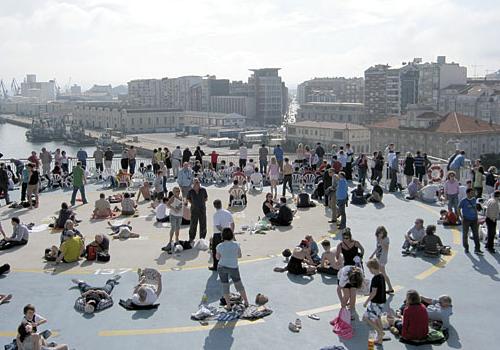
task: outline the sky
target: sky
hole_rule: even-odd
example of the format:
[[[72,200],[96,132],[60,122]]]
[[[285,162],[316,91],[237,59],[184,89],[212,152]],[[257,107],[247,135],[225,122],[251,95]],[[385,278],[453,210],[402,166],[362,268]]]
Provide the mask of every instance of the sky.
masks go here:
[[[247,80],[250,68],[280,67],[283,80],[291,87],[309,78],[327,76],[362,76],[365,69],[376,63],[398,65],[419,56],[425,61],[435,61],[437,55],[445,55],[449,61],[458,62],[467,67],[469,76],[477,76],[500,69],[500,1],[492,0],[279,0],[0,0],[0,76],[9,86],[13,77],[21,81],[25,73],[36,73],[39,80],[56,79],[60,87],[75,83],[88,87],[95,83],[118,85],[133,79],[170,77],[209,74],[233,80]]]

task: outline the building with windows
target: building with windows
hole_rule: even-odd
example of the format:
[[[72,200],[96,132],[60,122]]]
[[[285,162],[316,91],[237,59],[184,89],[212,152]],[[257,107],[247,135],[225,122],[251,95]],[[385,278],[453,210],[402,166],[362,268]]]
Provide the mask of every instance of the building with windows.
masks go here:
[[[331,103],[325,102],[307,102],[309,103],[302,104],[297,111],[296,120],[299,121],[307,121],[305,120],[314,121],[337,122],[346,122],[360,124],[365,123],[365,109],[363,103],[345,103],[335,102]]]
[[[367,117],[369,121],[379,120],[384,118],[388,115],[387,98],[387,91],[386,87],[387,83],[387,77],[389,66],[387,65],[376,65],[367,69],[364,73],[365,82],[364,99],[364,103]]]
[[[297,102],[300,104],[311,102],[334,102],[357,103],[363,103],[364,89],[364,78],[354,78],[336,77],[330,78],[326,77],[324,78],[315,78],[304,82],[298,85],[297,90]]]
[[[255,107],[255,99],[245,96],[211,96],[211,107],[210,112],[230,114],[234,113],[242,115],[250,118],[254,118],[256,114]]]
[[[20,88],[21,96],[29,98],[37,103],[45,103],[56,100],[56,85],[54,80],[50,80],[46,82],[38,82],[35,74],[28,74],[22,83]]]
[[[371,150],[384,150],[388,143],[395,143],[396,147],[402,154],[419,150],[435,157],[446,159],[458,148],[465,150],[467,158],[474,159],[485,153],[496,152],[500,147],[500,125],[486,122],[454,112],[449,113],[443,116],[433,111],[431,106],[426,110],[409,108],[408,113],[401,117],[390,117],[367,126],[371,132]]]
[[[370,151],[370,130],[366,127],[356,124],[346,123],[311,121],[302,121],[287,125],[286,136],[286,146],[292,150],[300,143],[314,147],[318,141],[328,147],[333,144],[342,145],[350,143],[356,152],[367,153]]]
[[[281,125],[284,116],[288,110],[288,91],[278,73],[281,68],[264,68],[260,69],[250,69],[253,73],[248,79],[248,96],[254,99],[256,104],[256,112],[255,123],[262,125]]]
[[[182,76],[184,77],[170,78],[162,78],[160,85],[160,106],[163,108],[172,108],[177,109],[190,110],[193,103],[191,100],[192,95],[191,92],[191,88],[196,85],[201,84],[203,78],[199,76]]]
[[[451,85],[440,91],[440,101],[439,105],[441,113],[455,112],[480,119],[489,122],[500,124],[500,81],[486,80],[482,81],[474,81],[464,85]]]
[[[128,82],[128,100],[131,105],[141,107],[160,107],[161,97],[161,79],[138,79]]]

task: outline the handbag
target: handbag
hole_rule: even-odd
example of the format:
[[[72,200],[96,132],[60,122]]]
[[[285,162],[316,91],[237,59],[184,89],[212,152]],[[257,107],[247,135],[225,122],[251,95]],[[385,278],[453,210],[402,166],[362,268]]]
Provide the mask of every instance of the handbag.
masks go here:
[[[341,308],[337,317],[333,319],[330,323],[333,327],[333,332],[337,334],[340,338],[351,339],[353,336],[353,328],[351,322],[351,315],[350,311],[346,308]]]

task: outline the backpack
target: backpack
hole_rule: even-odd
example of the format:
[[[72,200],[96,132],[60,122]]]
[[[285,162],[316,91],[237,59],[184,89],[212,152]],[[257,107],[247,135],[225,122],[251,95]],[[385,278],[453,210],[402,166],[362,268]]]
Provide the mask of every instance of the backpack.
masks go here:
[[[108,262],[110,261],[110,257],[109,253],[102,252],[98,252],[100,253],[97,253],[97,261],[102,262]]]
[[[298,194],[298,199],[297,208],[306,208],[311,206],[309,195],[309,194],[304,192]]]
[[[337,334],[340,338],[351,339],[353,336],[353,328],[351,323],[351,319],[350,311],[345,308],[341,308],[337,317],[333,319],[330,323],[333,327],[333,332]]]
[[[96,260],[97,256],[97,249],[95,246],[91,245],[87,245],[86,250],[86,257],[88,261],[92,261]]]

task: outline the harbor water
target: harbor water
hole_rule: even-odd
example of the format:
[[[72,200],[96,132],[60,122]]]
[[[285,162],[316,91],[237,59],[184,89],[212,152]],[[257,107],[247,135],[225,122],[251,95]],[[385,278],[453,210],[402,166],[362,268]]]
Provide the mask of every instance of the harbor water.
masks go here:
[[[58,148],[65,150],[68,156],[73,157],[75,156],[80,147],[72,145],[65,145],[63,141],[44,142],[36,143],[27,141],[25,134],[28,129],[8,123],[0,124],[0,152],[4,155],[4,159],[16,158],[25,159],[29,157],[32,151],[39,153],[42,147],[45,147],[49,151],[54,152]],[[82,148],[91,156],[96,148],[87,146]]]

